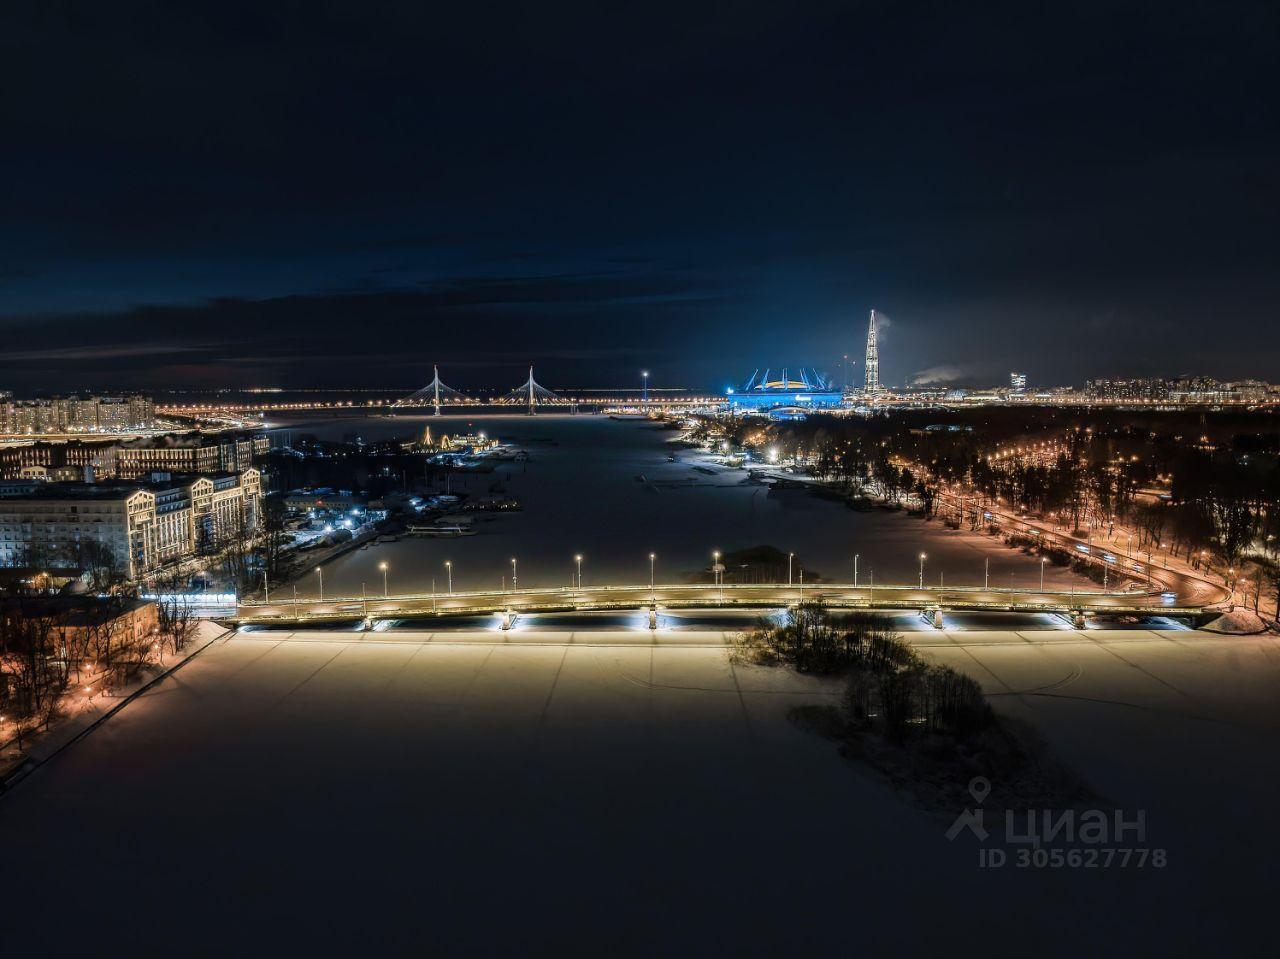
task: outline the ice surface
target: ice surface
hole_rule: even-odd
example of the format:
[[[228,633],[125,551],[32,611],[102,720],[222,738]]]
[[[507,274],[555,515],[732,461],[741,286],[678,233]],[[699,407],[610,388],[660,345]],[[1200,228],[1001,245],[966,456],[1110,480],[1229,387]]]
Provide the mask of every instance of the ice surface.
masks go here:
[[[458,953],[931,955],[1230,954],[1269,929],[1280,759],[1275,747],[1280,652],[1273,638],[1066,630],[1055,633],[913,633],[928,654],[978,677],[1002,710],[1034,722],[1065,761],[1117,804],[1147,810],[1147,845],[1169,850],[1166,869],[1026,870],[977,868],[978,843],[943,836],[952,816],[918,810],[784,717],[792,704],[827,701],[832,685],[782,671],[732,665],[716,645],[617,644],[617,634],[512,644],[499,637],[325,635],[307,638],[246,633],[214,647],[0,800],[0,842],[7,881],[0,932],[6,955],[113,955],[136,949],[175,955]]]

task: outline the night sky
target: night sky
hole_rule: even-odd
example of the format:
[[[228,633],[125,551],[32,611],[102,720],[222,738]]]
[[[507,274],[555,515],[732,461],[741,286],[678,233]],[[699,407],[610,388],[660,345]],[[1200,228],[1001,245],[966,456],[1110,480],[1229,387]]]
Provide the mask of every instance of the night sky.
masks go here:
[[[841,378],[841,354],[861,355],[868,309],[883,311],[882,381],[991,384],[1025,368],[1033,384],[1068,383],[1091,375],[1188,373],[1280,379],[1280,122],[1280,6],[1273,2],[1199,3],[647,3],[70,3],[6,3],[0,22],[0,387],[18,391],[157,386],[421,386],[435,361],[456,387],[516,386],[531,361],[546,386],[630,385],[646,367],[655,386],[725,387],[765,365],[815,365]]]

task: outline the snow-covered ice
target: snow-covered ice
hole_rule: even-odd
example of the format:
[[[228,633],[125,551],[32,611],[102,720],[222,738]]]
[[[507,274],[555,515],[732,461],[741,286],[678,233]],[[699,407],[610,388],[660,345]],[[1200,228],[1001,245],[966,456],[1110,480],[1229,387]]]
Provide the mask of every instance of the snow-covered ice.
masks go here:
[[[1165,869],[979,869],[976,840],[943,838],[952,817],[915,808],[784,717],[794,703],[824,701],[833,686],[779,670],[734,666],[715,644],[624,645],[577,632],[566,642],[457,641],[458,636],[333,634],[306,639],[247,633],[214,646],[0,800],[0,842],[7,882],[0,931],[7,955],[115,954],[137,949],[187,955],[454,953],[940,954],[1029,955],[1231,953],[1268,931],[1280,780],[1279,650],[1273,637],[1221,637],[1191,632],[923,632],[909,636],[928,653],[979,678],[1003,710],[1034,722],[1064,760],[1117,805],[1147,811],[1147,845],[1169,851]]]

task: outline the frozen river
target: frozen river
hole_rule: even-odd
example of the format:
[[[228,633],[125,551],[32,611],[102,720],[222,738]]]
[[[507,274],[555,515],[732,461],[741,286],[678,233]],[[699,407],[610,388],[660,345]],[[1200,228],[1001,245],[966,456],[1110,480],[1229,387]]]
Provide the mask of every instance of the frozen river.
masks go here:
[[[172,953],[186,956],[327,955],[949,955],[1026,956],[1253,955],[1270,936],[1280,772],[1279,650],[1274,639],[1177,632],[913,633],[927,655],[974,675],[1003,713],[1034,724],[1058,755],[1130,818],[1145,813],[1146,840],[1122,845],[1163,851],[1165,866],[982,867],[982,848],[1018,849],[1000,839],[945,838],[956,811],[926,812],[785,719],[791,705],[827,701],[835,685],[779,669],[734,666],[721,648],[671,641],[615,646],[618,634],[582,635],[537,644],[337,633],[284,639],[252,634],[220,642],[0,799],[0,842],[8,877],[0,934],[6,957]]]
[[[480,516],[477,535],[460,539],[409,538],[348,553],[323,568],[326,593],[358,596],[363,582],[371,593],[381,590],[380,563],[388,563],[391,592],[427,592],[445,587],[445,561],[452,562],[454,589],[509,587],[512,557],[517,559],[520,586],[569,586],[577,553],[583,556],[583,584],[644,583],[649,577],[649,553],[655,553],[658,582],[678,582],[688,572],[709,567],[714,549],[725,553],[763,544],[796,554],[796,576],[802,568],[831,580],[852,581],[856,553],[862,582],[872,575],[878,583],[912,583],[919,578],[919,552],[926,551],[925,578],[928,584],[981,585],[988,558],[991,587],[1035,586],[1040,578],[1038,562],[990,538],[946,530],[942,525],[879,510],[859,512],[800,490],[773,490],[745,482],[746,471],[718,467],[712,476],[694,469],[695,452],[671,445],[676,434],[645,421],[617,421],[598,416],[545,415],[314,420],[290,428],[334,439],[355,435],[370,440],[419,435],[426,424],[437,433],[480,430],[528,450],[528,463],[502,463],[494,473],[457,478],[459,488],[483,494],[499,479],[524,504],[521,512]],[[319,578],[308,575],[297,584],[300,596],[316,595]],[[1088,582],[1049,567],[1047,583]]]

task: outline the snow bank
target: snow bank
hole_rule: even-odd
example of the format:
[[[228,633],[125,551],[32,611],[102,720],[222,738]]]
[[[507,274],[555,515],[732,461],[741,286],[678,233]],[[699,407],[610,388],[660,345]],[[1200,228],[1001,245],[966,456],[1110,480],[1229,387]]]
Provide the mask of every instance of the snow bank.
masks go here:
[[[1208,632],[1231,635],[1250,635],[1265,632],[1270,628],[1268,623],[1251,610],[1238,607],[1228,612],[1223,614],[1200,628]]]

